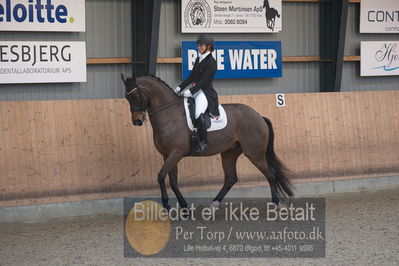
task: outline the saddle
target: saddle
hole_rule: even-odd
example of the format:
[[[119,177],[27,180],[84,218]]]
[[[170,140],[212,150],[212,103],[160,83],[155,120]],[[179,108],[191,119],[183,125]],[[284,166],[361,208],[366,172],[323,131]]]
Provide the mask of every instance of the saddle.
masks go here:
[[[220,105],[218,106],[220,115],[219,117],[214,117],[209,113],[208,108],[205,113],[207,129],[207,132],[220,130],[226,127],[227,123],[227,116],[225,111],[222,105],[218,104]],[[195,102],[194,98],[190,97],[184,97],[184,105],[187,121],[188,128],[192,131],[195,131]]]
[[[197,146],[199,142],[199,136],[194,126],[196,124],[195,120],[195,102],[194,98],[190,97],[186,98],[185,96],[184,100],[184,104],[188,126],[191,131],[191,135],[190,142],[191,146],[189,155],[193,155],[197,149]],[[220,130],[226,127],[227,123],[227,118],[226,113],[222,105],[218,105],[220,116],[216,117],[211,116],[208,109],[204,112],[206,123],[206,127],[208,132],[213,131]]]
[[[194,98],[190,97],[187,98],[188,103],[189,115],[192,123],[194,126],[196,122],[195,121],[195,102]],[[211,125],[211,121],[210,117],[209,110],[207,109],[204,114],[205,115],[206,127],[208,129],[209,129]]]

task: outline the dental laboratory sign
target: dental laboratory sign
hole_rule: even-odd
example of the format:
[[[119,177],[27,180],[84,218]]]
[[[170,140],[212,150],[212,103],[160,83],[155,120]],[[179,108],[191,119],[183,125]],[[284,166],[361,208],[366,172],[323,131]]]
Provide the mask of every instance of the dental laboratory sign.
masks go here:
[[[219,42],[215,42],[215,50],[212,54],[216,60],[218,70],[214,78],[222,79],[231,78],[261,78],[282,77],[282,64],[281,41],[221,41]],[[193,42],[188,42],[184,41],[182,44],[182,69],[183,79],[188,77],[198,56],[197,45]]]
[[[229,32],[238,33],[262,33],[279,32],[282,28],[282,0],[193,0],[182,0],[181,18],[182,30],[183,33],[195,33],[204,32],[225,33]]]
[[[0,84],[21,83],[48,83],[81,82],[86,82],[86,47],[85,42],[20,42],[16,41],[8,42],[4,42],[0,41]]]
[[[0,31],[41,31],[64,32],[85,32],[85,0],[0,0]]]

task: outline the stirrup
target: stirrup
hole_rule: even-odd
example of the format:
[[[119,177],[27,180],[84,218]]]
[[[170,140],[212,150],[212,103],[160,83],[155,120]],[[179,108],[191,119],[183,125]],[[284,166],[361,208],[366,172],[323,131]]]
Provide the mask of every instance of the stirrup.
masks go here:
[[[197,148],[196,152],[199,153],[205,152],[207,149],[207,144],[204,143],[200,141],[197,146]]]

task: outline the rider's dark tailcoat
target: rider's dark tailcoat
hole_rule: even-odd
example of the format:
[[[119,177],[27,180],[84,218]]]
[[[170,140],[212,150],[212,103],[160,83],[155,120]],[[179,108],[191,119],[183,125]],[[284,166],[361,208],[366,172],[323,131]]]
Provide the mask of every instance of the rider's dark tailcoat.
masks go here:
[[[190,74],[188,78],[182,82],[179,86],[182,90],[190,84],[193,83],[193,87],[189,89],[193,95],[194,94],[201,89],[204,93],[207,99],[208,103],[208,108],[211,115],[215,116],[219,116],[218,104],[218,98],[217,93],[213,87],[212,81],[215,74],[217,70],[217,65],[216,61],[212,55],[212,52],[200,62],[198,57],[196,60],[193,69]]]

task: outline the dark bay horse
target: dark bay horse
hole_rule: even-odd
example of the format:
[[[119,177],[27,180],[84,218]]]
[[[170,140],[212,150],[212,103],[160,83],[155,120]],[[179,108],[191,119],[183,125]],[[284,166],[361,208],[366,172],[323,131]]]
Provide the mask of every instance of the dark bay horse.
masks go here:
[[[293,189],[289,178],[286,173],[286,169],[274,152],[274,133],[270,120],[262,116],[251,108],[243,104],[223,104],[228,118],[228,124],[223,130],[208,132],[208,149],[203,153],[195,156],[212,156],[220,153],[222,158],[222,164],[225,176],[223,187],[213,201],[212,206],[218,206],[228,192],[238,180],[236,166],[238,157],[243,153],[257,168],[266,178],[270,186],[273,203],[280,207],[280,198],[293,195]],[[170,208],[165,182],[166,176],[169,175],[170,185],[177,198],[179,205],[183,208],[188,206],[179,189],[177,180],[178,174],[177,163],[190,153],[190,131],[187,124],[184,108],[183,98],[175,94],[170,86],[160,79],[153,76],[144,76],[125,79],[122,74],[122,79],[125,85],[125,94],[130,106],[133,124],[137,126],[143,125],[147,112],[153,129],[153,138],[156,149],[161,153],[164,159],[164,163],[158,174],[158,180],[160,187],[163,206],[168,209]]]

